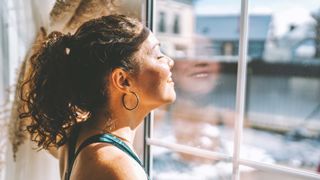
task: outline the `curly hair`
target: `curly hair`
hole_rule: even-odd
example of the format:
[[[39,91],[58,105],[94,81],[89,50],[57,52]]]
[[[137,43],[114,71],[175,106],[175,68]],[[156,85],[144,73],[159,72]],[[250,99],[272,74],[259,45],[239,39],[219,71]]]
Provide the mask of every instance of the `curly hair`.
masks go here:
[[[31,134],[31,139],[37,143],[38,147],[46,149],[51,146],[59,147],[63,145],[68,141],[70,130],[78,124],[86,120],[96,113],[97,110],[101,108],[108,109],[108,89],[106,89],[107,80],[106,76],[111,73],[114,68],[121,68],[131,73],[136,73],[139,69],[138,63],[135,58],[135,54],[143,42],[149,34],[149,30],[137,20],[123,15],[110,15],[94,19],[84,23],[73,35],[69,34],[65,35],[59,32],[52,32],[43,43],[41,49],[31,57],[31,64],[32,72],[28,79],[21,86],[21,100],[25,102],[23,107],[20,111],[20,119],[28,118],[32,120],[27,127],[27,131]]]

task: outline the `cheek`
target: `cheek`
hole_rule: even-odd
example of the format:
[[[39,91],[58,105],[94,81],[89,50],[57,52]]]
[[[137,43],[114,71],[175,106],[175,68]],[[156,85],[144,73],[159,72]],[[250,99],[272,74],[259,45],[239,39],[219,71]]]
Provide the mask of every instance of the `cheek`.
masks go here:
[[[143,79],[145,81],[141,81],[146,83],[145,84],[149,90],[154,91],[156,87],[161,88],[159,87],[164,86],[168,78],[170,71],[165,69],[166,68],[159,67],[155,68],[154,68],[146,70],[143,76],[144,76]]]
[[[139,85],[140,83],[141,90],[145,96],[148,96],[148,97],[145,98],[150,98],[149,96],[152,96],[153,98],[162,96],[163,92],[164,94],[169,83],[167,83],[170,73],[170,71],[168,67],[160,66],[162,65],[158,65],[156,66],[150,67],[146,69],[144,69],[140,76]]]

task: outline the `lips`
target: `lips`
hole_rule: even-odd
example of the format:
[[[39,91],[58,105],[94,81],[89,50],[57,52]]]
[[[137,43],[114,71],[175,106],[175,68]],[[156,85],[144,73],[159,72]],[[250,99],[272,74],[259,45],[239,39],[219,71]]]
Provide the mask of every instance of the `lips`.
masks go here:
[[[207,78],[209,76],[209,72],[205,71],[201,71],[203,72],[198,72],[192,73],[188,76],[190,77],[197,78]]]
[[[172,74],[171,72],[167,81],[169,83],[173,83],[174,82],[172,78]]]
[[[173,82],[173,80],[171,76],[167,81],[169,83]]]

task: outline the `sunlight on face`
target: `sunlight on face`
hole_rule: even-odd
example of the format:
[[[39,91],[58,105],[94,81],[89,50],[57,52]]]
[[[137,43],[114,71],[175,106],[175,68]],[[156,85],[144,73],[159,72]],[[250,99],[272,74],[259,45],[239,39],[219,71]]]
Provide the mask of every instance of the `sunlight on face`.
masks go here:
[[[136,87],[138,87],[141,95],[141,98],[146,105],[151,106],[155,108],[164,104],[173,102],[175,100],[176,96],[174,88],[174,83],[172,77],[171,69],[174,63],[172,59],[163,54],[160,50],[160,43],[151,32],[146,41],[142,45],[140,50],[137,55],[137,59],[140,61],[140,70],[137,76]]]

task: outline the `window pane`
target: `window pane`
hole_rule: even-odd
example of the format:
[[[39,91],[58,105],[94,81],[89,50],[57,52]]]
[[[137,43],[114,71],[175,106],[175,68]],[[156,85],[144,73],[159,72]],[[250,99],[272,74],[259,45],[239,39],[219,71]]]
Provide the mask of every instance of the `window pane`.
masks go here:
[[[203,180],[207,179],[214,180],[224,180],[231,179],[232,175],[232,163],[224,161],[216,161],[202,158],[200,162],[191,161],[187,161],[182,158],[183,154],[173,152],[167,149],[158,147],[153,147],[154,157],[153,168],[153,175],[152,179],[158,180],[179,179],[199,179]],[[199,157],[189,156],[189,158],[195,159],[199,159]]]
[[[156,17],[155,24],[161,24],[165,16],[165,27],[155,29],[156,35],[161,43],[161,47],[163,52],[175,60],[175,65],[172,70],[177,96],[177,98],[174,104],[162,107],[155,111],[155,118],[154,137],[164,139],[171,142],[223,153],[232,155],[233,147],[233,137],[234,115],[236,87],[236,68],[238,51],[239,33],[239,17],[240,1],[236,0],[232,0],[233,6],[237,6],[237,14],[225,15],[228,11],[227,6],[210,1],[196,1],[158,0],[155,9]],[[200,9],[209,5],[213,8],[219,7],[224,14],[203,15],[213,11],[203,11]],[[192,158],[186,155],[180,157],[189,163],[197,162],[197,158]],[[166,30],[165,34],[162,29]]]
[[[320,4],[318,0],[295,1],[276,1],[257,0],[249,2],[249,12],[250,16],[249,31],[249,45],[248,54],[250,61],[248,65],[247,86],[247,109],[244,136],[244,143],[241,150],[241,155],[251,159],[261,161],[279,164],[306,170],[316,172],[320,162],[320,143],[319,139],[320,125],[320,57],[318,53],[320,40],[319,28],[320,24]]]

